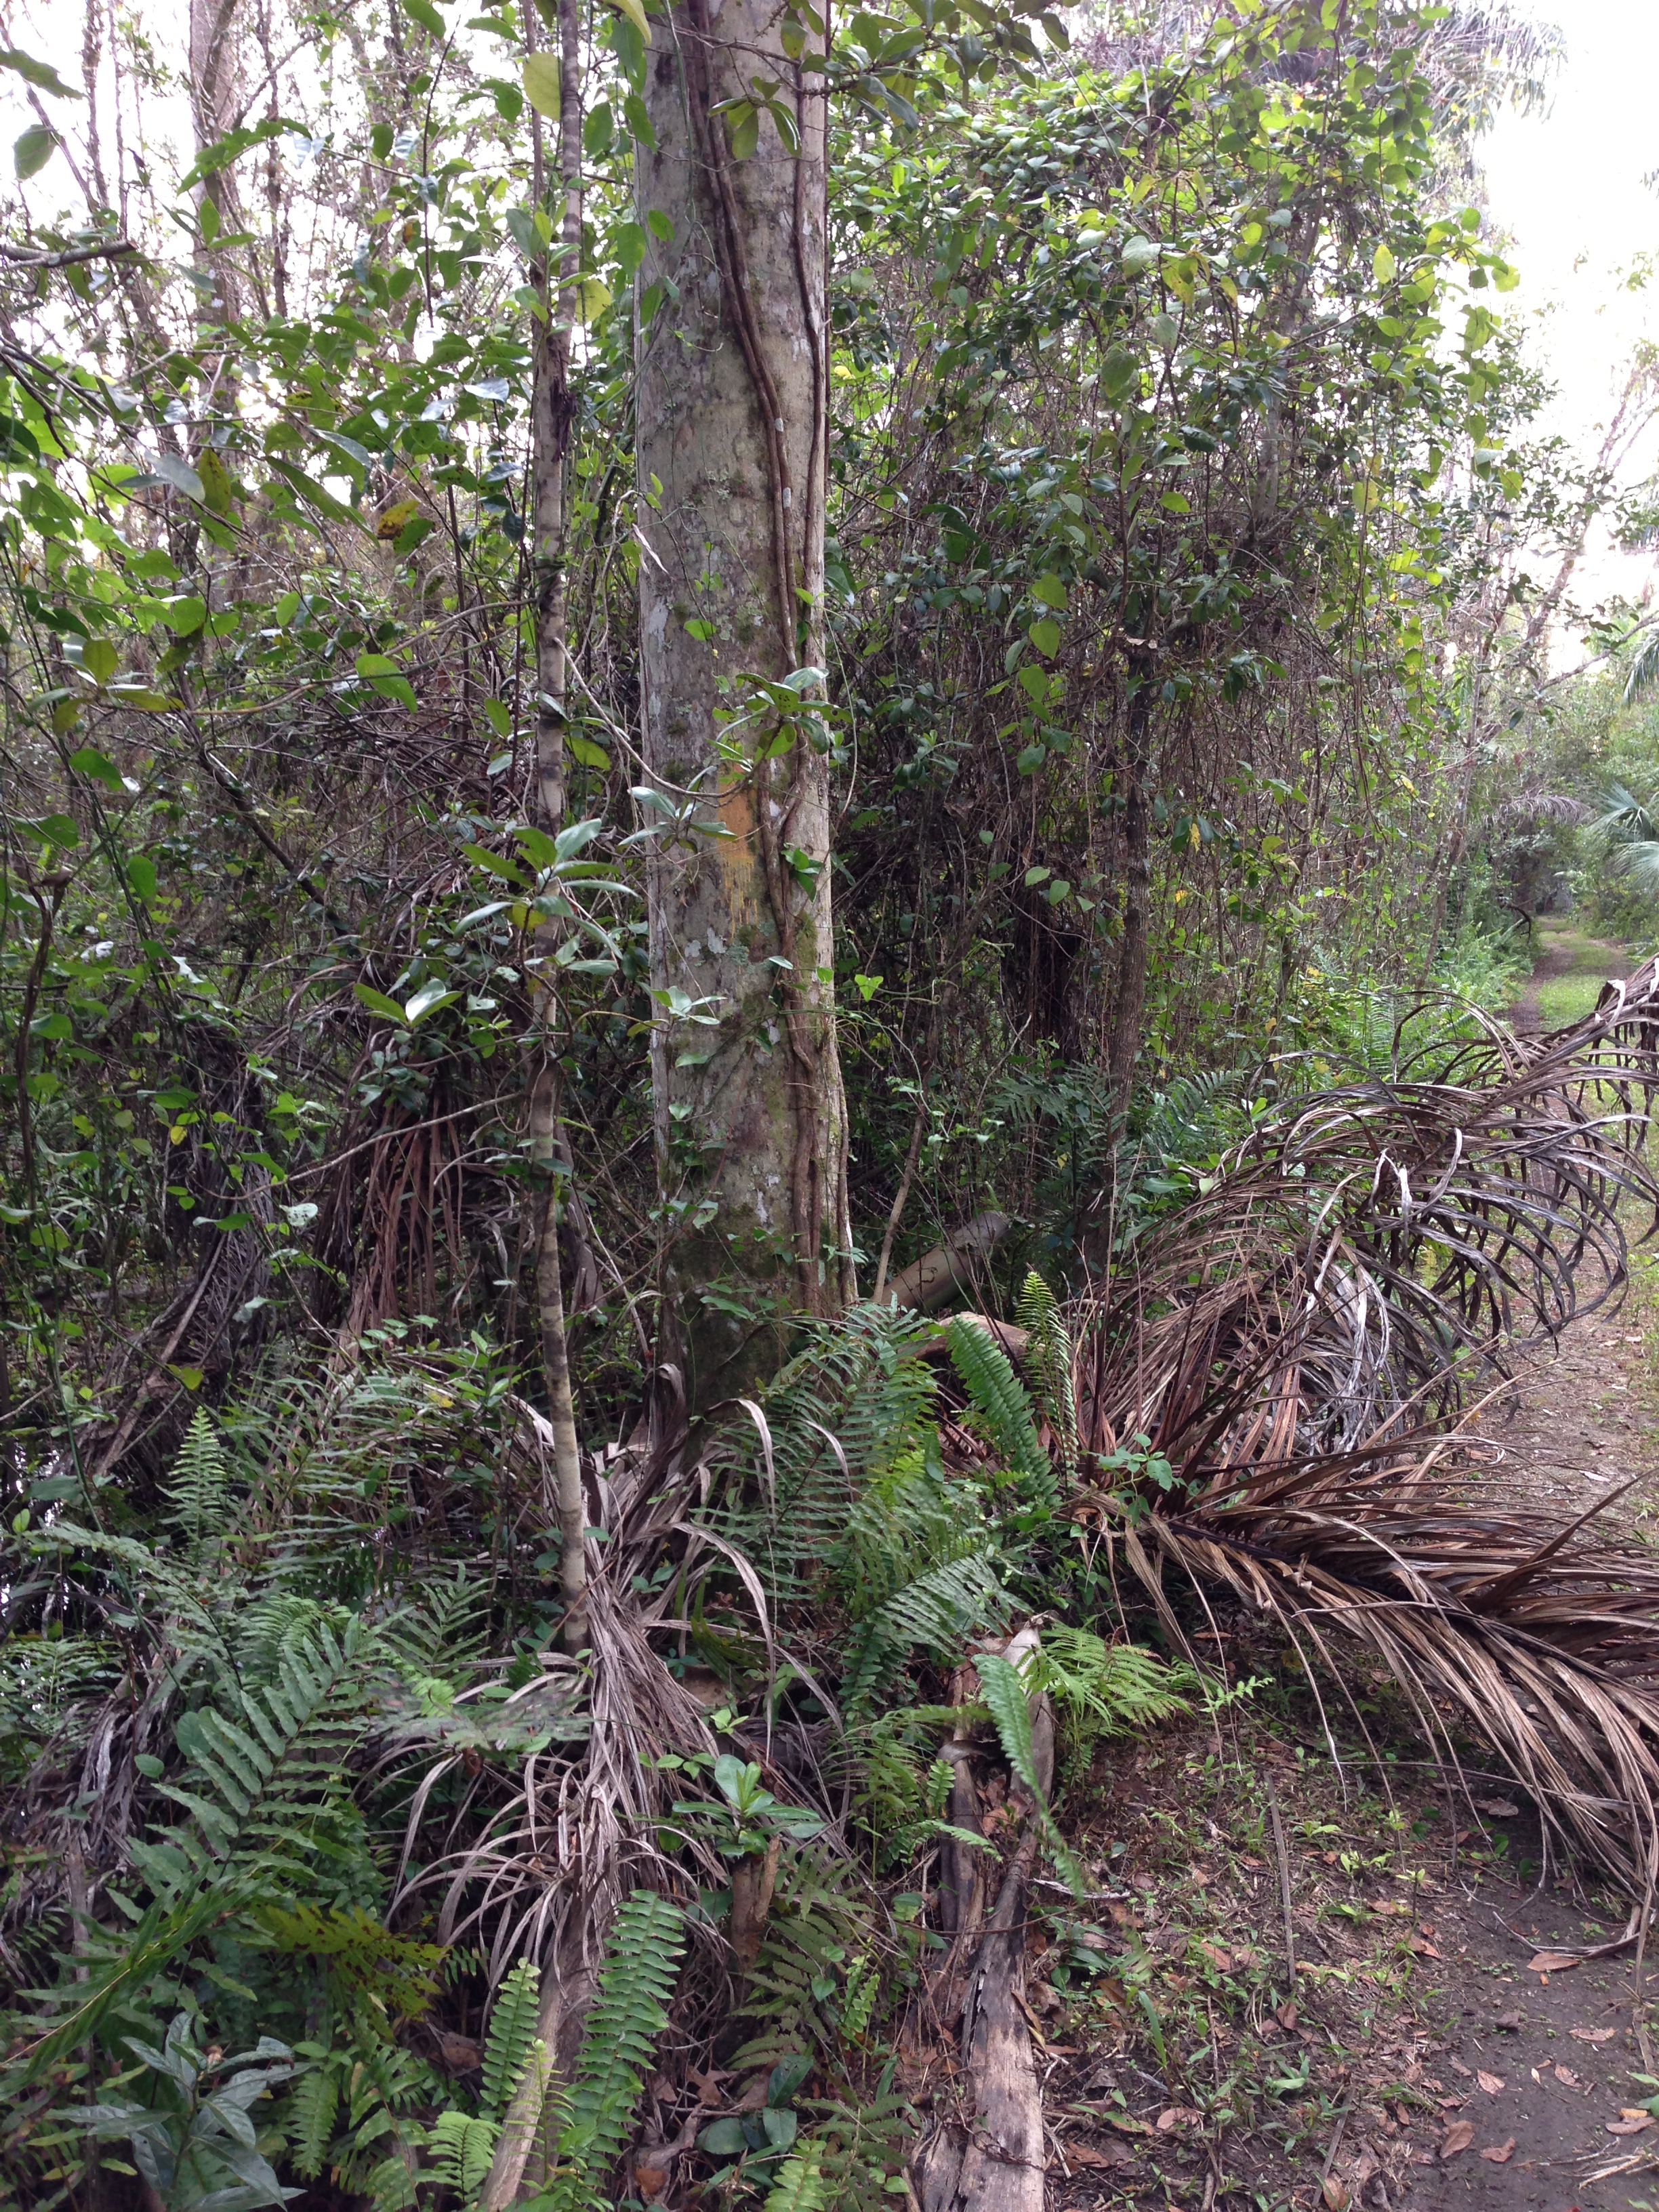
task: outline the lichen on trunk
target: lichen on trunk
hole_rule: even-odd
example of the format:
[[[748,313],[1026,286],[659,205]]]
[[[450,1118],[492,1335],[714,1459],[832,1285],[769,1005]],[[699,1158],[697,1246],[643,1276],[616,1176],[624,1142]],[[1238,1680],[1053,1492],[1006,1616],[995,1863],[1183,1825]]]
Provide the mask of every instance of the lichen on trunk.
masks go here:
[[[642,301],[660,302],[639,330],[638,436],[644,750],[649,780],[673,817],[655,841],[649,888],[658,1167],[668,1224],[665,1331],[696,1403],[708,1404],[777,1364],[792,1312],[833,1312],[854,1294],[847,1193],[845,1112],[835,1041],[828,759],[803,732],[792,741],[759,684],[777,684],[822,663],[824,453],[824,105],[820,80],[783,51],[783,21],[756,0],[687,0],[658,24],[647,70],[654,150],[641,151],[637,190],[651,244],[640,277]],[[713,110],[749,92],[757,76],[778,84],[798,147],[763,110],[752,131]]]

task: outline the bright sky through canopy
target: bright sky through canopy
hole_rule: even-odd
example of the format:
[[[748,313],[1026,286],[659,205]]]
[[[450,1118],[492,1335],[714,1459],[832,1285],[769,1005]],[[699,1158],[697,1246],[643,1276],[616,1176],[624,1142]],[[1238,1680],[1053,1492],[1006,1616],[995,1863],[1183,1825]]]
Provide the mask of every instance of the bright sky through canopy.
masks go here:
[[[1539,17],[1558,22],[1566,50],[1542,115],[1503,114],[1481,149],[1492,219],[1510,233],[1522,283],[1506,304],[1535,324],[1534,356],[1561,390],[1547,420],[1586,458],[1595,453],[1640,340],[1659,337],[1659,193],[1642,180],[1659,167],[1659,131],[1652,93],[1659,77],[1659,9],[1649,0],[1566,0],[1553,11],[1548,0],[1534,0]],[[1583,601],[1615,591],[1638,598],[1654,574],[1651,556],[1615,553],[1601,532],[1595,537],[1574,594]],[[1648,436],[1626,476],[1647,474],[1659,465],[1659,440]],[[1629,289],[1631,270],[1649,255],[1655,257],[1656,277],[1641,289]]]

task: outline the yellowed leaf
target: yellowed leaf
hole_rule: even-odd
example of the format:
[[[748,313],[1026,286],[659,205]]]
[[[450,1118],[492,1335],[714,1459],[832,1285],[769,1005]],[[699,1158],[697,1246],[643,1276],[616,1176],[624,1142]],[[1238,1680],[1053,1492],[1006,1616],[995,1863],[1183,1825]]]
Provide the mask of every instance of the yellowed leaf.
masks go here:
[[[633,23],[646,45],[649,46],[652,41],[651,29],[641,0],[611,0],[611,3]]]
[[[549,120],[559,120],[562,93],[561,68],[557,57],[544,52],[526,56],[522,64],[521,76],[526,100],[535,111]]]

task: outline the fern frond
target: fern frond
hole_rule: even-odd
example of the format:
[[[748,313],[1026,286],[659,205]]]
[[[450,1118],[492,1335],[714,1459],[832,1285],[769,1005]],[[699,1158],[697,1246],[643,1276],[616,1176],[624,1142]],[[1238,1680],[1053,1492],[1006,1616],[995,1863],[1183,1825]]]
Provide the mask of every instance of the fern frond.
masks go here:
[[[339,2100],[339,2078],[334,2066],[318,2063],[301,2075],[292,2094],[291,2105],[294,2167],[303,2180],[315,2181],[327,2166]]]
[[[1029,1335],[1025,1364],[1040,1405],[1059,1439],[1063,1468],[1068,1486],[1075,1484],[1079,1474],[1079,1443],[1072,1375],[1073,1346],[1054,1293],[1042,1276],[1034,1270],[1029,1272],[1015,1311],[1018,1323]]]
[[[186,1557],[195,1563],[225,1535],[228,1525],[229,1469],[207,1409],[198,1406],[163,1490],[169,1505],[165,1519],[176,1534]]]
[[[453,2107],[440,2114],[432,2128],[428,2146],[431,2176],[442,2186],[459,2194],[464,2205],[473,2205],[489,2174],[498,2132],[496,2123],[482,2116],[470,2115]]]
[[[1036,1771],[1030,1706],[1026,1683],[1019,1669],[1004,1657],[981,1654],[975,1661],[983,1700],[995,1725],[1005,1757],[1012,1771],[1032,1797],[1050,1852],[1062,1876],[1076,1895],[1082,1895],[1085,1887],[1081,1871],[1059,1832]]]
[[[337,1638],[325,1624],[311,1638],[278,1654],[274,1680],[252,1689],[228,1688],[223,1710],[209,1707],[183,1716],[175,1735],[191,1761],[179,1783],[159,1784],[161,1792],[193,1816],[197,1833],[173,1829],[167,1838],[201,1879],[219,1879],[230,1869],[249,1889],[315,1891],[318,1826],[333,1814],[350,1825],[350,1808],[339,1779],[361,1727],[370,1636],[355,1618]],[[152,1852],[146,1870],[159,1881],[161,1867]]]
[[[1053,1492],[1053,1466],[1042,1446],[1033,1419],[1031,1401],[1007,1357],[987,1330],[958,1315],[948,1323],[945,1335],[953,1366],[969,1395],[990,1441],[1009,1470],[1041,1491]]]
[[[1086,1740],[1153,1723],[1190,1710],[1184,1691],[1191,1675],[1168,1665],[1154,1653],[1133,1644],[1110,1644],[1087,1630],[1056,1626],[1043,1630],[1041,1650],[1034,1656],[1032,1685],[1048,1692],[1059,1709],[1062,1724],[1075,1740]]]
[[[560,2136],[558,2172],[547,2199],[550,2212],[574,2212],[597,2200],[596,2191],[621,2154],[658,2039],[667,2025],[666,2006],[672,1993],[685,1937],[684,1915],[671,1901],[649,1890],[637,1889],[623,1900],[609,1942],[597,1996],[586,2026],[569,2101],[570,2120]]]
[[[823,2170],[823,2145],[810,2140],[802,2143],[796,2154],[785,2160],[766,2199],[764,2212],[824,2212],[828,2201]]]
[[[528,2058],[538,2023],[539,1968],[526,1959],[519,1962],[507,1975],[495,2001],[483,2054],[482,2089],[483,2106],[494,2116],[500,2117],[514,2094]]]
[[[867,1713],[913,1651],[918,1649],[942,1658],[955,1656],[970,1635],[999,1616],[1006,1600],[996,1574],[998,1552],[994,1538],[973,1530],[963,1538],[971,1547],[923,1568],[854,1626],[848,1641],[841,1694],[844,1710],[854,1717]]]

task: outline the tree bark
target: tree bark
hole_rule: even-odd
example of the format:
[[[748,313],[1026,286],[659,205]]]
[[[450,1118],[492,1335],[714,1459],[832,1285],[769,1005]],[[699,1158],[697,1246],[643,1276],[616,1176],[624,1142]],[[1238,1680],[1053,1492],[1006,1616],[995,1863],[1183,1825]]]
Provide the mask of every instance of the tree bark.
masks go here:
[[[1109,1055],[1115,1114],[1120,1124],[1127,1115],[1139,1046],[1147,969],[1151,896],[1152,667],[1137,662],[1131,666],[1124,765],[1125,794],[1124,829],[1126,894]]]
[[[674,1232],[665,1265],[666,1328],[698,1407],[766,1372],[782,1355],[789,1311],[832,1312],[854,1294],[847,1196],[845,1113],[834,1029],[828,761],[805,738],[769,757],[780,723],[751,685],[822,665],[825,389],[825,138],[822,77],[799,70],[780,43],[785,19],[761,0],[726,0],[714,20],[707,0],[684,0],[656,24],[647,99],[657,147],[639,154],[640,213],[650,239],[639,284],[662,304],[639,331],[637,401],[644,750],[648,778],[681,817],[655,844],[648,883],[659,1176]],[[718,103],[748,94],[756,77],[775,82],[797,121],[798,154],[762,112],[757,148],[736,159]],[[649,231],[653,212],[672,221],[672,243]],[[718,1283],[718,1308],[701,1295]]]
[[[544,820],[556,830],[565,811],[564,733],[568,716],[567,466],[572,408],[568,378],[581,246],[581,89],[580,27],[575,0],[560,0],[557,16],[561,67],[557,170],[563,217],[544,295],[545,317],[535,324],[533,390],[532,568],[538,692],[535,720],[537,793]],[[545,194],[541,120],[533,113],[534,200],[540,206]],[[535,10],[525,9],[527,33],[533,33]]]

